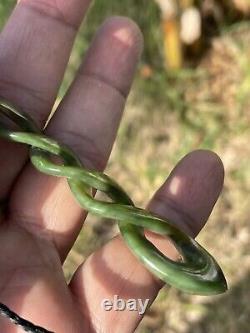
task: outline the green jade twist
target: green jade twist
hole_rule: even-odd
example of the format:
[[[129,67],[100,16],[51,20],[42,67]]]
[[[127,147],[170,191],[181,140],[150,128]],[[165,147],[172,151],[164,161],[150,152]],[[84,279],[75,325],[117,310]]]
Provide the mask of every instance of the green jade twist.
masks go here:
[[[0,114],[18,126],[20,131],[7,129],[4,122],[0,120],[0,137],[13,142],[25,144],[31,146],[30,157],[32,164],[41,172],[48,175],[67,178],[69,186],[76,199],[84,209],[93,214],[109,219],[117,220],[121,234],[125,242],[135,256],[157,277],[167,283],[187,293],[203,295],[221,294],[227,290],[227,284],[221,269],[213,257],[199,244],[193,239],[181,231],[172,223],[142,209],[136,207],[128,195],[116,182],[106,175],[100,172],[87,170],[69,148],[44,135],[37,127],[30,117],[4,101],[0,101]],[[171,260],[162,254],[144,235],[144,230],[149,230],[153,232],[170,238],[182,257],[182,261],[176,262]],[[92,188],[105,193],[113,202],[108,202],[97,200],[92,195]],[[62,164],[57,164],[52,161],[52,155],[61,158]]]

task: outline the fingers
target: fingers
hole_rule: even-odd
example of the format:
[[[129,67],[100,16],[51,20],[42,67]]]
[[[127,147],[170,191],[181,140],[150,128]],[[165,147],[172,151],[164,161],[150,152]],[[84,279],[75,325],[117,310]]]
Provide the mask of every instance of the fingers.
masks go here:
[[[102,302],[106,299],[113,301],[115,295],[126,301],[130,299],[141,300],[143,304],[152,303],[163,284],[152,276],[136,259],[123,242],[121,238],[117,237],[101,249],[90,256],[84,264],[79,267],[72,280],[70,286],[76,300],[84,316],[90,318],[90,324],[95,332],[101,327],[103,331],[128,333],[134,331],[142,317],[137,311],[104,311]],[[167,180],[157,192],[147,208],[165,218],[169,219],[191,235],[195,237],[204,225],[210,214],[222,188],[224,173],[221,161],[215,154],[207,151],[195,151],[182,159],[175,168]],[[177,252],[170,242],[148,233],[148,236],[153,243],[170,258],[177,259]]]
[[[132,82],[137,63],[142,49],[142,37],[136,25],[128,19],[122,18],[114,18],[107,21],[99,31],[89,51],[76,79],[52,120],[47,132],[49,136],[55,137],[58,141],[69,145],[81,159],[84,165],[91,169],[97,169],[102,170],[105,166],[109,157],[119,124],[126,97]],[[36,230],[40,234],[44,231],[55,243],[60,255],[63,260],[70,249],[82,226],[83,218],[83,211],[78,205],[73,197],[65,180],[42,175],[29,166],[24,172],[13,194],[10,208],[12,218],[31,230]]]
[[[24,111],[30,114],[39,126],[43,126],[54,103],[66,67],[77,30],[86,9],[90,1],[88,0],[73,0],[69,1],[63,0],[20,0],[2,33],[0,39],[0,96],[12,103]],[[4,198],[8,192],[15,178],[20,171],[27,157],[26,150],[21,147],[0,140],[0,155],[5,157],[4,166],[1,165],[0,180],[1,185],[0,192],[0,200]]]

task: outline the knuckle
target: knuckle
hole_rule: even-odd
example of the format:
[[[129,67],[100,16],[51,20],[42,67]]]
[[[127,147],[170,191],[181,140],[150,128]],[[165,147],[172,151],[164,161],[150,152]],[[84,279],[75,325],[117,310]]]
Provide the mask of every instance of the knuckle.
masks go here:
[[[57,134],[55,132],[53,136],[57,138],[59,142],[61,142],[71,148],[73,151],[80,159],[83,164],[83,166],[92,170],[103,170],[106,165],[106,160],[103,154],[97,146],[93,139],[88,136],[68,130],[64,130]]]

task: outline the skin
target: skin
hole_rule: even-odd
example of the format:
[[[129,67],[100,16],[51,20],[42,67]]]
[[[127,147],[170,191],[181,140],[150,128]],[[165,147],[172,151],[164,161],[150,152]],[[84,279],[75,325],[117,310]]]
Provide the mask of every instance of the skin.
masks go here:
[[[100,305],[102,300],[117,295],[124,299],[134,298],[147,299],[152,303],[163,284],[144,268],[130,252],[119,236],[90,256],[76,271],[69,285],[65,282],[62,265],[82,227],[82,222],[86,215],[75,201],[65,180],[42,175],[29,164],[26,147],[0,140],[0,200],[9,199],[8,213],[0,220],[0,300],[20,315],[54,332],[80,333],[85,332],[133,332],[142,318],[137,312],[104,312]],[[142,36],[136,25],[127,18],[115,17],[107,20],[99,30],[72,85],[46,130],[46,134],[70,146],[89,169],[101,170],[105,168],[117,131],[125,103],[142,49]],[[31,115],[40,127],[44,125],[56,98],[78,28],[89,4],[87,0],[20,0],[0,37],[0,95]],[[216,154],[208,151],[196,151],[189,154],[180,161],[147,206],[149,210],[170,219],[191,236],[195,237],[205,224],[222,189],[224,173],[222,163]],[[147,233],[148,238],[161,250],[174,260],[178,255],[169,241],[164,240],[152,233]],[[4,319],[0,319],[0,332],[21,332]]]

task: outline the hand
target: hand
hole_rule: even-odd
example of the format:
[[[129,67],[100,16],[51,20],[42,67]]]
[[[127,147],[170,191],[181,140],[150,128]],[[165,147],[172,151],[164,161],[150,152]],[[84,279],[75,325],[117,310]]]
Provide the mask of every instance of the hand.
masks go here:
[[[116,295],[124,299],[130,298],[153,301],[162,285],[137,261],[124,244],[119,236],[88,258],[78,269],[68,286],[65,281],[62,269],[62,265],[81,229],[83,220],[86,216],[73,197],[65,180],[39,174],[30,164],[26,147],[0,140],[0,200],[9,199],[8,211],[0,225],[0,242],[1,246],[0,261],[0,301],[25,318],[54,332],[80,333],[95,332],[132,332],[143,317],[134,311],[105,312],[101,306],[103,299],[112,299]],[[128,19],[115,17],[106,21],[98,32],[72,85],[46,130],[46,134],[70,146],[88,168],[103,170],[108,160],[142,47],[142,37],[136,25]],[[89,0],[48,0],[44,1],[20,0],[0,37],[0,95],[31,115],[40,127],[44,125],[56,98],[78,27],[86,10]],[[223,167],[218,157],[213,152],[197,151],[188,155],[179,163],[151,201],[148,209],[172,220],[192,236],[196,236],[209,216],[221,190],[223,181]],[[176,252],[168,241],[163,241],[151,233],[150,238],[166,253],[172,258],[176,258]],[[0,318],[0,332],[17,332],[17,328],[5,319]]]

